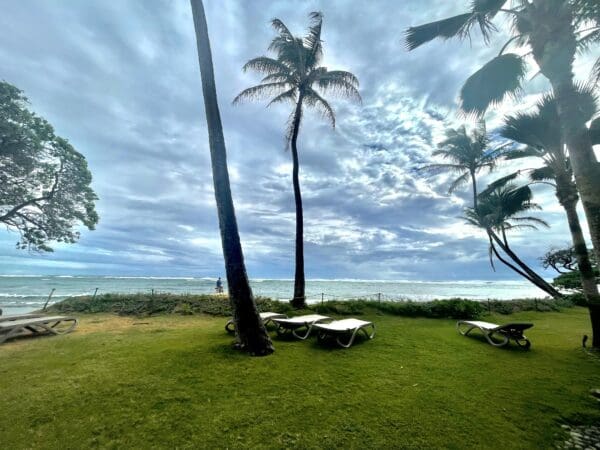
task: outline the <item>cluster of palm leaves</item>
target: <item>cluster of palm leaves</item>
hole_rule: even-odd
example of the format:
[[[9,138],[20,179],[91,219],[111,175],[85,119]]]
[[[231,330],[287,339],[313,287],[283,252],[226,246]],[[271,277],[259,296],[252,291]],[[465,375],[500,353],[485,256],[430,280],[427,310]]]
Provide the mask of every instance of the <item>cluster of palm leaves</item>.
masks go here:
[[[448,147],[440,155],[453,160],[448,170],[465,170],[451,187],[451,191],[471,177],[473,186],[474,204],[465,214],[469,222],[486,230],[490,245],[490,258],[494,256],[520,274],[552,295],[559,294],[520,260],[508,244],[507,231],[516,228],[546,226],[538,218],[523,214],[537,207],[531,197],[530,183],[545,183],[553,186],[558,200],[566,214],[589,308],[593,331],[593,347],[600,347],[600,299],[576,209],[577,202],[581,197],[596,257],[600,254],[600,168],[592,147],[600,141],[600,119],[596,118],[588,128],[587,124],[597,115],[596,91],[600,83],[600,57],[596,60],[585,86],[574,81],[573,64],[578,53],[587,51],[600,42],[600,1],[593,0],[473,0],[469,11],[460,15],[407,29],[406,46],[410,51],[434,39],[472,38],[474,28],[479,29],[485,43],[489,44],[497,28],[493,20],[500,14],[506,14],[512,21],[511,36],[500,48],[498,55],[467,79],[460,92],[460,109],[466,114],[482,117],[489,108],[520,94],[531,58],[550,83],[553,91],[543,97],[532,112],[507,117],[500,133],[503,137],[522,145],[499,154],[480,145],[481,153],[470,160],[465,159],[469,146],[480,144],[481,137],[474,135],[461,151]],[[480,169],[493,167],[495,161],[487,161],[479,167],[480,158],[488,154],[507,159],[538,158],[543,162],[542,167],[528,171],[528,184],[516,185],[515,180],[519,173],[510,174],[493,183],[479,195],[474,174]],[[510,52],[510,48],[527,50]]]

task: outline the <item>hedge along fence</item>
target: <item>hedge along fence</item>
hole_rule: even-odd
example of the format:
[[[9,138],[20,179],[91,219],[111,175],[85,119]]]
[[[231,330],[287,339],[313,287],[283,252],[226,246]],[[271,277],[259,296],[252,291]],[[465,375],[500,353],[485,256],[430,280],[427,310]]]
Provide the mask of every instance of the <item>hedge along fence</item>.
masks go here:
[[[489,313],[509,314],[520,311],[556,311],[566,307],[572,307],[574,303],[567,299],[528,299],[504,301],[494,300],[476,301],[457,298],[423,302],[407,301],[383,301],[359,300],[331,301],[310,305],[305,312],[317,312],[322,314],[349,315],[360,315],[374,313],[414,317],[465,319],[473,319]],[[71,297],[50,306],[47,311],[59,313],[96,313],[105,312],[125,315],[182,314],[206,314],[220,316],[232,316],[229,300],[225,296],[206,295],[148,294],[140,293],[135,295],[125,294],[106,294],[98,296],[85,296]],[[256,300],[259,311],[271,311],[288,314],[301,312],[293,309],[289,303],[258,296]]]

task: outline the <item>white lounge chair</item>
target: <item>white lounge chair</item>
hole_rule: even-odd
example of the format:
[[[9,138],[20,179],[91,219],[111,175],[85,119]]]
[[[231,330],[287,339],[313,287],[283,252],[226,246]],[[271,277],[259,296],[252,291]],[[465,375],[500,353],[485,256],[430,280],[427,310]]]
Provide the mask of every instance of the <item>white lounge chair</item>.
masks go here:
[[[11,338],[28,334],[35,335],[48,333],[56,335],[68,333],[74,329],[78,324],[78,320],[74,317],[56,316],[29,318],[0,322],[0,344]]]
[[[290,333],[297,338],[303,340],[309,336],[314,325],[316,324],[330,319],[329,317],[316,314],[309,315],[306,315],[289,318],[273,318],[272,321],[277,326],[276,331],[279,336]],[[301,334],[297,331],[303,328],[307,330]]]
[[[261,312],[259,315],[265,326],[275,318],[285,318],[288,317],[284,314],[272,312]],[[235,325],[233,319],[231,319],[226,323],[225,328],[227,332],[232,333],[235,331]]]
[[[532,345],[523,332],[525,330],[534,326],[530,323],[511,323],[502,325],[481,321],[457,321],[457,328],[459,333],[466,336],[474,329],[479,329],[483,334],[488,342],[493,346],[500,347],[507,345],[512,338],[518,346],[528,349]]]
[[[330,336],[335,338],[336,342],[341,346],[348,349],[353,343],[358,332],[361,331],[371,340],[375,334],[375,325],[371,322],[348,317],[348,319],[336,320],[329,323],[318,323],[314,325],[315,330],[317,330],[319,340],[323,340]],[[348,340],[344,342],[340,339],[345,336],[349,336]],[[372,331],[369,333],[368,328]]]

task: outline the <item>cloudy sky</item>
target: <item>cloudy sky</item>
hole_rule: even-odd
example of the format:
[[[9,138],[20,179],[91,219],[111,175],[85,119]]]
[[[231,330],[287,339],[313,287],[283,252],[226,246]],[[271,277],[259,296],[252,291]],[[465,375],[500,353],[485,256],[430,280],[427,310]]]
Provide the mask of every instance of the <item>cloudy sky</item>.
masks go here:
[[[299,140],[300,162],[305,211],[306,270],[308,278],[454,280],[514,278],[500,267],[495,274],[488,265],[486,239],[459,218],[468,200],[468,190],[447,196],[448,179],[442,175],[428,179],[414,169],[429,159],[445,128],[465,122],[456,114],[457,94],[466,77],[496,54],[506,35],[499,33],[488,48],[474,42],[434,42],[408,54],[401,38],[406,27],[460,13],[468,1],[428,0],[329,1],[205,0],[235,203],[249,274],[257,278],[293,278],[295,217],[289,152],[285,151],[284,136],[290,105],[265,108],[265,102],[232,107],[231,100],[243,89],[260,81],[257,75],[240,71],[243,64],[252,57],[263,55],[274,34],[268,21],[277,16],[295,33],[304,34],[310,11],[321,10],[324,15],[323,41],[325,53],[323,66],[354,72],[361,82],[362,106],[332,98],[338,125],[333,131],[318,114],[306,113]],[[95,231],[85,231],[76,245],[56,245],[54,254],[39,255],[13,249],[18,236],[0,230],[0,271],[7,274],[69,274],[214,276],[224,274],[216,214],[193,25],[189,4],[186,0],[54,1],[4,1],[0,21],[0,77],[24,90],[36,112],[52,123],[59,135],[68,139],[89,161],[101,221]],[[570,240],[563,214],[548,188],[536,189],[536,199],[545,209],[539,214],[553,225],[548,231],[512,235],[514,246],[533,265],[540,266],[536,259],[552,245],[566,245]],[[487,115],[492,131],[506,111],[530,106],[547,86],[540,75],[529,82],[524,97]],[[584,74],[590,63],[585,57],[577,65],[577,74]],[[499,29],[508,29],[501,19]]]

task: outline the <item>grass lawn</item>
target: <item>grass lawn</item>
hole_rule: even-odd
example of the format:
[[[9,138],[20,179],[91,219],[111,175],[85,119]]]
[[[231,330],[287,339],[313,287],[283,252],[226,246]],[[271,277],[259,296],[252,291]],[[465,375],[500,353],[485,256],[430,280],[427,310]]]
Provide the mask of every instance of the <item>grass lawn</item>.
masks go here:
[[[563,420],[590,422],[600,420],[600,404],[589,396],[590,388],[600,388],[600,359],[581,349],[581,335],[590,333],[587,311],[579,307],[557,313],[524,313],[484,318],[490,321],[533,321],[536,326],[527,333],[532,341],[532,350],[494,348],[480,339],[459,336],[452,320],[407,318],[381,315],[364,317],[378,325],[374,341],[360,341],[348,350],[318,346],[314,338],[304,342],[275,339],[276,354],[265,358],[251,358],[230,349],[231,339],[223,330],[225,319],[205,316],[160,316],[148,318],[119,317],[105,314],[82,315],[79,328],[71,335],[10,341],[0,346],[0,447],[5,448],[286,448],[547,448],[553,446],[560,434]]]

